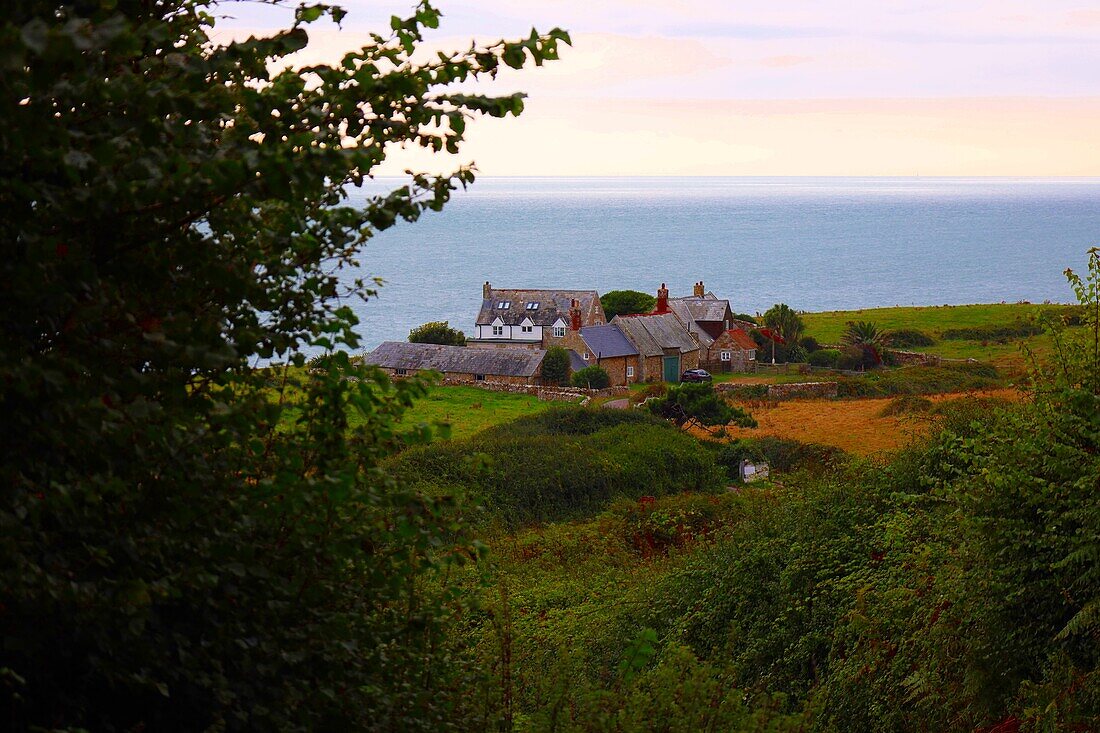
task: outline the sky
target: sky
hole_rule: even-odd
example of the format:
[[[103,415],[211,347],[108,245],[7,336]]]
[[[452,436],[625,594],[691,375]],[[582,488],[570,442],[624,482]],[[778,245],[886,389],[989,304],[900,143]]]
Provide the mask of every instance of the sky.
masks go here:
[[[529,95],[521,118],[475,120],[468,128],[468,140],[459,156],[436,158],[397,151],[379,172],[398,174],[408,167],[442,172],[472,161],[482,174],[504,176],[728,175],[737,176],[1100,176],[1100,0],[953,0],[435,0],[443,21],[426,39],[430,49],[463,49],[473,40],[491,42],[557,26],[570,31],[574,46],[562,50],[560,61],[505,74],[478,89],[486,93],[523,91]],[[333,61],[367,42],[367,32],[388,30],[390,15],[407,13],[413,0],[331,0],[349,12],[341,27],[312,25],[310,45],[294,62]],[[227,2],[219,5],[215,41],[268,33],[289,23],[293,11],[258,4]]]

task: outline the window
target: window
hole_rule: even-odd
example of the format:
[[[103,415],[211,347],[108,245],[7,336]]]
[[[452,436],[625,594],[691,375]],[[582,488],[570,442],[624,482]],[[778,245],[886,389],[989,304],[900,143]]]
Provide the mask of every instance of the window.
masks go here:
[[[404,376],[408,373],[406,369],[398,368],[399,369],[395,369],[395,375],[398,376]]]
[[[526,310],[530,311],[532,310],[536,310],[540,307],[538,302],[530,302],[526,304]]]
[[[492,332],[493,336],[503,336],[503,325],[494,325],[492,328]]]
[[[507,309],[511,307],[510,301],[500,301],[497,305],[497,309]]]
[[[589,353],[586,351],[582,354],[584,362],[589,360]]]
[[[731,361],[731,352],[725,350],[720,352],[720,357],[721,361],[726,362]]]
[[[633,366],[627,366],[626,369],[626,376],[629,378],[633,378],[634,376],[635,371]]]
[[[754,360],[755,358],[755,350],[749,350],[748,355],[748,359],[750,360]]]
[[[486,378],[484,374],[475,374],[474,377],[475,381],[485,381]]]
[[[561,338],[565,336],[565,326],[555,326],[553,329],[553,336],[557,338]]]
[[[521,326],[521,332],[524,333],[532,333],[533,331],[533,326],[529,325],[525,325]]]

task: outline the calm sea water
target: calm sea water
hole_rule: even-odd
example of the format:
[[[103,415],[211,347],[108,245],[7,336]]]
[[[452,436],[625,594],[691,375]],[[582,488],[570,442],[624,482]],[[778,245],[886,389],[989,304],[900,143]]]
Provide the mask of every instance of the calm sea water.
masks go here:
[[[674,294],[689,294],[697,279],[742,312],[755,313],[781,301],[802,310],[1016,301],[1072,300],[1062,270],[1084,266],[1086,249],[1100,242],[1100,179],[662,178],[481,178],[466,192],[457,193],[445,210],[379,234],[361,255],[362,275],[387,281],[376,299],[356,305],[365,347],[405,338],[412,327],[429,320],[446,320],[469,333],[480,304],[483,281],[502,287],[654,290],[665,281]],[[391,188],[397,181],[378,181],[373,185]]]

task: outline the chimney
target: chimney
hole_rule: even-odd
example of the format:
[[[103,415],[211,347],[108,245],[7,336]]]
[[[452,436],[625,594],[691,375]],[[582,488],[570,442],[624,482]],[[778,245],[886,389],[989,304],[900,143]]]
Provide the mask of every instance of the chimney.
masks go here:
[[[694,289],[694,297],[703,297],[705,294],[705,289],[703,281],[700,281],[695,284]]]
[[[486,281],[483,286],[483,299],[488,300],[491,294],[491,286],[489,281]]]
[[[578,299],[572,299],[571,304],[570,312],[571,326],[571,330],[576,331],[580,331],[582,324],[581,313]]]
[[[655,313],[660,314],[668,313],[669,311],[668,297],[669,293],[665,283],[662,283],[657,292],[657,300]]]

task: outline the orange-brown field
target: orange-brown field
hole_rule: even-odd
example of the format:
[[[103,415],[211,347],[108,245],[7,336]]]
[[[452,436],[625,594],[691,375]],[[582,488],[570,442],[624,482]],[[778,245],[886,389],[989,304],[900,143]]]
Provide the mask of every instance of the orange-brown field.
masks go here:
[[[880,416],[880,412],[891,402],[892,398],[841,400],[793,400],[771,403],[756,403],[748,408],[759,424],[759,428],[725,428],[729,439],[768,435],[835,446],[853,454],[864,456],[900,448],[929,429],[930,420],[922,415]],[[975,395],[1013,400],[1021,399],[1021,394],[1016,390],[1005,389],[967,394],[953,394],[929,396],[935,402],[964,399]]]

